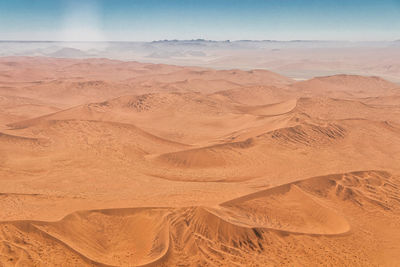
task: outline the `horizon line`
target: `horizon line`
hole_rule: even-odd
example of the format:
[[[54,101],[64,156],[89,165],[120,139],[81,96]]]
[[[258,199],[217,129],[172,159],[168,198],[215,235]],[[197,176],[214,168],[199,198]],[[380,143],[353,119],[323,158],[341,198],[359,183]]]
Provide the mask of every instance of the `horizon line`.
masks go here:
[[[336,42],[359,43],[363,43],[394,42],[399,42],[400,39],[388,40],[361,41],[349,40],[330,40],[308,39],[301,39],[285,40],[263,39],[240,39],[232,40],[228,39],[224,40],[219,40],[205,39],[200,38],[196,39],[163,39],[148,41],[121,41],[117,40],[107,41],[84,41],[86,40],[78,41],[56,40],[0,40],[0,42],[21,42],[38,43],[149,43],[172,42],[217,42],[221,43],[240,42],[322,42],[320,43],[327,42]]]

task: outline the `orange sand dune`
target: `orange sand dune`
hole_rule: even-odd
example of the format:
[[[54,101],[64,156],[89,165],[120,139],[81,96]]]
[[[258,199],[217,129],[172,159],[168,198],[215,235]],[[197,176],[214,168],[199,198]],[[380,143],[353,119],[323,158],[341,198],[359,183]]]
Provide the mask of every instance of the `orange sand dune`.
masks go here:
[[[379,244],[364,244],[370,237],[367,233],[378,226],[371,223],[359,222],[358,215],[367,209],[374,212],[368,215],[369,220],[380,221],[381,216],[399,214],[399,205],[400,195],[394,182],[399,179],[384,171],[362,171],[356,172],[315,177],[261,191],[226,202],[217,207],[157,208],[140,208],[81,211],[73,213],[56,222],[30,221],[10,221],[0,223],[3,238],[9,240],[1,245],[9,260],[22,264],[56,264],[64,256],[65,265],[103,265],[108,266],[131,265],[140,266],[148,264],[163,266],[174,265],[189,259],[193,264],[210,265],[244,263],[245,258],[249,263],[256,264],[262,262],[268,265],[279,264],[305,264],[317,259],[322,255],[314,254],[318,249],[326,250],[324,255],[339,264],[349,262],[361,264],[368,262],[374,262],[382,256],[380,251],[372,250]],[[363,255],[367,258],[360,258],[334,253],[338,248],[351,248],[348,239],[357,242],[359,253],[373,253]],[[391,237],[393,242],[400,241],[400,234]],[[41,259],[37,257],[41,250],[47,256]],[[297,257],[295,250],[304,250],[303,254]],[[377,190],[372,190],[371,185],[376,186]],[[285,242],[293,243],[289,248]],[[286,250],[287,255],[281,254]]]
[[[371,76],[372,77],[367,77],[355,75],[335,75],[333,76],[319,77],[304,81],[302,81],[292,84],[292,89],[296,90],[300,90],[303,96],[318,96],[348,98],[355,98],[390,95],[396,92],[398,93],[400,89],[398,85],[387,81],[379,77]]]
[[[69,59],[8,57],[0,59],[0,266],[319,266],[396,266],[400,264],[400,123],[399,86],[377,77],[342,75],[319,77],[299,82],[265,70],[218,70],[100,59]]]

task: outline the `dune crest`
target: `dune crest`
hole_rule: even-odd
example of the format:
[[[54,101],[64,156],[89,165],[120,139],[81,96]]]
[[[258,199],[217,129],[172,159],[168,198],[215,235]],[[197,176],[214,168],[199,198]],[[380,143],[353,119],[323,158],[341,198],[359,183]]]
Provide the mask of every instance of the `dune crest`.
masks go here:
[[[344,266],[398,266],[400,261],[400,123],[399,86],[380,78],[351,75],[334,75],[298,81],[264,70],[222,70],[100,59],[69,59],[10,57],[0,59],[0,266],[310,266],[321,265]]]
[[[71,214],[56,222],[32,221],[12,221],[0,223],[3,238],[8,238],[18,232],[23,241],[16,239],[2,244],[3,248],[8,248],[8,256],[21,263],[31,256],[31,260],[38,260],[33,252],[47,245],[56,244],[53,249],[57,251],[65,251],[75,255],[70,263],[81,261],[83,265],[123,266],[127,264],[137,266],[170,264],[181,258],[198,256],[199,262],[219,262],[221,254],[230,257],[240,257],[246,254],[260,254],[269,249],[269,240],[282,236],[341,236],[351,231],[351,224],[346,217],[355,220],[354,210],[362,210],[370,204],[383,213],[393,209],[400,211],[400,194],[395,189],[399,187],[394,184],[392,175],[388,172],[371,170],[314,177],[260,191],[222,203],[217,207],[155,208],[134,208],[81,211]],[[371,185],[379,185],[379,190],[371,191]],[[215,254],[218,246],[221,250],[219,256]],[[49,256],[47,263],[56,258]],[[24,253],[17,253],[21,248]]]

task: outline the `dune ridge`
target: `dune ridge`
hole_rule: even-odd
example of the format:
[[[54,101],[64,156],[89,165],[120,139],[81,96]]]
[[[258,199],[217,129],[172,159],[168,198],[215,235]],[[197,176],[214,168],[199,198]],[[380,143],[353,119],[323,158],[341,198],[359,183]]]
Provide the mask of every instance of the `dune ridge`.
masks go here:
[[[324,266],[399,266],[400,245],[400,125],[399,86],[381,78],[340,74],[297,81],[266,70],[223,70],[101,59],[73,59],[30,57],[0,57],[0,266]]]
[[[84,265],[121,266],[128,264],[138,266],[161,265],[170,263],[175,254],[179,257],[194,254],[207,255],[205,244],[225,247],[224,254],[261,253],[267,249],[266,238],[277,235],[338,236],[351,233],[350,223],[346,219],[354,209],[362,209],[369,205],[384,213],[391,209],[400,210],[400,194],[395,189],[399,187],[393,183],[393,176],[385,171],[370,170],[313,177],[263,190],[222,203],[217,207],[153,208],[130,208],[81,211],[71,214],[56,222],[32,221],[9,221],[0,223],[3,238],[15,231],[19,232],[20,238],[11,243],[3,243],[1,247],[8,247],[10,252],[28,246],[33,252],[44,243],[57,243],[57,249],[64,247],[75,256],[75,263],[82,261]],[[15,260],[24,263],[24,255],[10,254]],[[370,185],[379,185],[379,190],[372,191]],[[215,260],[211,254],[203,261]],[[124,236],[124,243],[120,243],[120,235]],[[42,239],[34,239],[37,234]]]

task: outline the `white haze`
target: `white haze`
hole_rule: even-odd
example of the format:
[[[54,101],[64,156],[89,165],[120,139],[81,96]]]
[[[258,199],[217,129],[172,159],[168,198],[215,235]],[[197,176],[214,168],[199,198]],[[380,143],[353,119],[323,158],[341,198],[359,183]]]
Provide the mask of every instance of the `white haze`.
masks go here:
[[[66,6],[64,10],[63,23],[63,29],[60,33],[59,40],[70,42],[91,41],[106,41],[107,39],[105,35],[102,30],[102,14],[101,10],[96,1],[92,0],[86,0],[82,1],[67,1]]]

